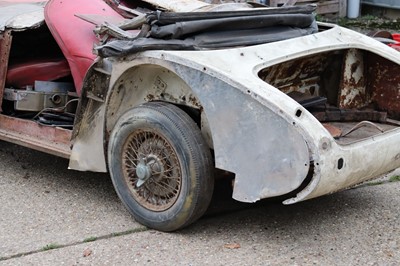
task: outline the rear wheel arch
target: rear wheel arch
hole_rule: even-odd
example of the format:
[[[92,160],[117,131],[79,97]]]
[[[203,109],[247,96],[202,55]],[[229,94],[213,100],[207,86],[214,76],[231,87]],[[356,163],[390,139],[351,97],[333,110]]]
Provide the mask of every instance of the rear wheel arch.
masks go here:
[[[206,142],[210,148],[214,147],[207,119],[199,99],[187,83],[172,70],[164,66],[152,64],[140,64],[124,70],[120,74],[111,85],[107,97],[105,115],[105,147],[106,147],[112,130],[118,120],[124,113],[138,105],[155,101],[170,103],[180,108],[192,118],[199,127]]]

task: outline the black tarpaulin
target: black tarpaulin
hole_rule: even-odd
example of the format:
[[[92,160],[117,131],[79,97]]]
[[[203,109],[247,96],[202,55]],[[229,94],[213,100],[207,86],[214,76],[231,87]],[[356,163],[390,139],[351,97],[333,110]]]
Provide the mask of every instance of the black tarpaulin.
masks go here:
[[[206,32],[225,31],[231,31],[255,29],[266,28],[276,26],[289,26],[297,28],[305,28],[310,26],[314,20],[314,16],[311,14],[274,14],[270,15],[266,15],[248,16],[223,18],[198,20],[179,22],[167,25],[159,26],[156,24],[152,25],[150,37],[159,38],[178,39],[193,34]]]
[[[159,25],[166,25],[171,24],[176,22],[198,20],[213,19],[235,17],[249,16],[268,15],[291,14],[312,14],[316,9],[316,5],[301,5],[303,6],[289,7],[271,8],[240,10],[230,11],[208,12],[165,12],[157,11],[147,14],[148,22],[155,22]]]
[[[121,56],[141,51],[150,50],[186,50],[215,49],[239,46],[246,46],[272,42],[303,36],[317,32],[317,28],[314,15],[310,13],[312,7],[315,11],[315,6],[298,8],[294,7],[284,9],[288,12],[284,13],[279,9],[273,9],[275,13],[268,9],[225,12],[178,13],[166,13],[158,11],[148,14],[147,21],[151,27],[147,37],[142,37],[130,40],[113,40],[103,45],[96,48],[100,56],[104,57],[117,56]],[[295,10],[303,12],[295,12]]]

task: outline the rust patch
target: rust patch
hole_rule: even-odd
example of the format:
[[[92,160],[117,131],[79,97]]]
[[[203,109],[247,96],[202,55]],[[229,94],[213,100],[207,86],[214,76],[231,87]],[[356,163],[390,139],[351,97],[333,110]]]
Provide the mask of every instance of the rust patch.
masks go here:
[[[188,97],[188,102],[192,105],[198,108],[201,108],[202,107],[198,100],[197,99],[197,98],[191,95]]]
[[[70,148],[71,132],[72,131],[56,127],[42,126],[33,121],[0,115],[0,139],[4,140],[44,152],[69,159],[70,153]]]
[[[376,105],[377,109],[388,112],[389,117],[398,120],[400,119],[400,67],[398,64],[376,55],[369,53],[365,59],[368,66],[367,70],[368,80],[367,84],[371,92],[372,102]]]
[[[153,101],[157,98],[153,95],[153,94],[149,94],[145,97],[145,101],[150,101],[148,102]]]
[[[278,88],[290,86],[294,88],[299,86],[308,85],[312,85],[309,83],[307,84],[307,80],[313,77],[319,76],[323,71],[326,67],[328,59],[331,53],[325,53],[301,58],[275,65],[264,69],[259,72],[259,77],[264,81]]]
[[[321,125],[323,125],[325,129],[327,129],[330,134],[331,134],[333,138],[339,138],[342,134],[342,130],[340,128],[336,127],[331,124],[324,123]]]
[[[331,122],[335,121],[339,122],[340,121],[344,122],[357,121],[363,121],[365,120],[383,123],[387,121],[387,112],[380,112],[372,110],[364,110],[346,109],[348,110],[342,109],[331,109],[333,110],[317,111],[311,113],[321,122]]]
[[[338,81],[337,75],[340,65],[336,66],[335,62],[342,60],[342,52],[333,51],[335,52],[328,52],[315,54],[274,65],[263,69],[258,73],[260,78],[267,83],[275,87],[286,94],[293,92],[299,92],[314,96],[328,96],[332,94],[336,94],[332,97],[327,97],[328,99],[333,98],[333,101],[336,105],[337,97],[337,90],[339,82],[331,81],[332,78]],[[332,75],[326,71],[329,70],[333,72]]]
[[[4,89],[5,85],[8,66],[9,54],[10,54],[12,38],[11,33],[10,31],[6,31],[1,34],[0,35],[0,112],[2,112],[2,107],[1,107],[3,99]]]
[[[360,108],[366,106],[368,103],[367,97],[365,77],[364,64],[364,55],[363,51],[355,49],[350,49],[346,51],[344,56],[343,67],[343,77],[341,82],[340,87],[339,101],[338,106],[342,108]]]

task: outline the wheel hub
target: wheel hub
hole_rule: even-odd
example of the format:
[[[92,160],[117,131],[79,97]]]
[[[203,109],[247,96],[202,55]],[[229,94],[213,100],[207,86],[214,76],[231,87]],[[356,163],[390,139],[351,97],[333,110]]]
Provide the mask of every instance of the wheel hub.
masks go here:
[[[136,171],[136,175],[137,175],[139,179],[137,182],[136,186],[139,187],[143,185],[151,176],[151,170],[150,166],[145,164],[139,163],[137,166]]]
[[[151,131],[138,131],[131,134],[124,146],[123,158],[124,162],[123,167],[124,177],[129,185],[133,198],[144,207],[153,211],[162,211],[171,207],[178,198],[181,187],[182,174],[181,174],[179,161],[176,152],[165,138]]]
[[[136,167],[136,174],[138,178],[136,185],[138,188],[140,187],[147,181],[152,177],[153,177],[153,181],[157,181],[156,179],[162,175],[164,170],[162,163],[157,157],[156,155],[151,154],[142,159],[140,159],[138,164]]]

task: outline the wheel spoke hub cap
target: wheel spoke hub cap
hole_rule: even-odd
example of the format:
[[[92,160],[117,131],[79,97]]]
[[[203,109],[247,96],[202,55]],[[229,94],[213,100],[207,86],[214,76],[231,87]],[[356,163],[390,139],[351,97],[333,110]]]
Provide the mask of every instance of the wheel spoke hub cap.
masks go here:
[[[123,161],[123,170],[124,178],[127,183],[133,198],[144,207],[152,211],[163,211],[171,207],[176,201],[180,193],[182,177],[179,161],[176,153],[171,144],[161,135],[151,130],[134,131],[128,138],[123,147],[122,157]]]

